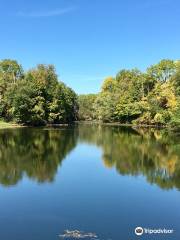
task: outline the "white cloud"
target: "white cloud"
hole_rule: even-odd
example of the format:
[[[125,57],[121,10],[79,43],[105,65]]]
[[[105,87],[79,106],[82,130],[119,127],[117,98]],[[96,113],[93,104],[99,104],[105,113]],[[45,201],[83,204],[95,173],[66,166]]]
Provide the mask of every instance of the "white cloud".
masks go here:
[[[41,11],[27,12],[19,12],[18,11],[17,16],[24,17],[36,18],[43,17],[47,17],[60,16],[73,11],[74,9],[75,11],[75,7],[71,7],[67,8],[64,8],[52,10],[45,11]]]

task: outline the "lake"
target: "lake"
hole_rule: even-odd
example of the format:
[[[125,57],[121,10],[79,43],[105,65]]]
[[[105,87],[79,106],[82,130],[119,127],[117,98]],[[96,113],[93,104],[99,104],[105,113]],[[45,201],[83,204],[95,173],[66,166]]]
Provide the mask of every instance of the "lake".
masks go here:
[[[101,125],[81,124],[73,126],[56,128],[32,128],[6,129],[0,130],[0,240],[40,240],[83,239],[115,240],[154,239],[180,239],[180,135],[174,134],[165,130],[147,129],[134,129],[125,127]],[[171,229],[174,233],[158,234],[145,234],[136,237],[134,230],[137,227],[152,229]]]

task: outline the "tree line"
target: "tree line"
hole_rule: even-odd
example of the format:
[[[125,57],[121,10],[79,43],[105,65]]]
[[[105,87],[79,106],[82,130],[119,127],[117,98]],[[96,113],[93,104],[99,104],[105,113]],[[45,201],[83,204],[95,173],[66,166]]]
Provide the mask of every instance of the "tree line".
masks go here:
[[[76,120],[81,120],[109,122],[130,123],[138,125],[161,125],[180,126],[180,61],[175,61],[167,59],[162,60],[158,63],[147,68],[145,72],[135,69],[129,70],[123,69],[114,77],[109,77],[105,79],[102,85],[101,90],[98,94],[91,94],[78,96],[74,91],[59,80],[54,66],[41,64],[25,72],[20,64],[14,60],[6,59],[0,61],[0,117],[7,121],[13,121],[28,125],[40,125],[66,123],[74,122]]]
[[[13,121],[24,124],[29,125],[44,125],[50,123],[50,124],[67,123],[71,122],[77,119],[77,115],[78,105],[77,96],[74,91],[63,83],[59,81],[55,69],[53,65],[45,65],[41,64],[34,68],[25,72],[22,67],[17,61],[13,60],[7,59],[0,61],[0,117],[7,121]]]
[[[104,81],[99,94],[79,95],[79,120],[96,120],[106,122],[111,122],[130,123],[142,125],[180,125],[180,61],[176,61],[165,59],[158,63],[147,68],[146,72],[142,72],[137,69],[127,70],[123,69],[114,77],[108,77]]]

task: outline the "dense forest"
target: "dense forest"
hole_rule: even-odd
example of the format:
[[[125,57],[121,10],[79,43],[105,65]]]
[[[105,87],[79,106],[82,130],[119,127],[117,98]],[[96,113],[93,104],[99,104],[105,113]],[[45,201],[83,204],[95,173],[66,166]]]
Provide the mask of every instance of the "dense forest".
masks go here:
[[[100,93],[77,96],[74,91],[59,80],[53,65],[46,65],[40,64],[35,68],[25,72],[22,67],[17,61],[8,59],[0,61],[0,117],[6,121],[12,121],[28,125],[43,125],[50,124],[69,123],[78,120],[109,122],[111,123],[116,122],[126,124],[132,123],[138,125],[156,125],[180,126],[180,61],[175,61],[167,59],[161,61],[157,64],[150,66],[144,73],[137,69],[127,70],[123,69],[114,77],[109,77],[104,80]]]
[[[17,63],[17,61],[8,59],[0,61],[0,118],[2,118],[6,121],[13,121],[24,124],[29,125],[39,125],[64,123],[71,122],[77,119],[77,111],[78,107],[77,102],[77,96],[73,90],[69,88],[63,83],[59,81],[53,65],[38,65],[37,67],[26,72],[23,70],[22,66]]]
[[[99,120],[105,122],[110,122],[131,123],[141,125],[167,125],[176,126],[180,124],[180,61],[174,61],[166,59],[156,64],[149,67],[145,73],[137,69],[127,70],[122,70],[114,77],[108,77],[104,82],[102,86],[100,94],[91,94],[79,96],[79,120]]]

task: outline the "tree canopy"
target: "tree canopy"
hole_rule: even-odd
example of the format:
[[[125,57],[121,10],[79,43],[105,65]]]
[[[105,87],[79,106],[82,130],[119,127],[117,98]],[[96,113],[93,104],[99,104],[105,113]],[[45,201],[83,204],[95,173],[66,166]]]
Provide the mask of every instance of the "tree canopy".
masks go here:
[[[8,121],[12,120],[18,123],[29,125],[40,125],[66,123],[72,122],[76,120],[81,120],[109,122],[117,122],[125,124],[130,123],[144,125],[153,125],[160,126],[165,125],[180,126],[180,61],[175,61],[167,59],[163,59],[159,63],[152,65],[144,72],[137,69],[123,69],[118,72],[116,76],[106,78],[103,83],[99,94],[90,94],[77,96],[75,92],[59,80],[54,65],[49,65],[39,64],[36,67],[25,72],[20,64],[16,60],[5,59],[0,62],[0,117]]]
[[[32,125],[44,125],[48,123],[60,123],[71,122],[77,119],[77,111],[78,107],[77,102],[77,97],[74,91],[68,87],[63,83],[59,81],[55,69],[53,65],[45,65],[41,64],[37,66],[37,67],[26,72],[24,72],[21,66],[16,61],[12,60],[2,60],[0,63],[0,117],[2,117],[6,120],[13,120],[19,123],[27,124]]]
[[[112,122],[129,123],[149,125],[179,125],[180,121],[180,98],[180,61],[176,61],[165,59],[158,63],[147,68],[147,72],[142,72],[137,69],[128,70],[124,69],[118,72],[118,74],[114,77],[109,77],[105,79],[100,92],[94,99],[93,103],[89,104],[90,100],[90,96],[88,95],[79,101],[79,107],[81,114],[81,118],[88,119],[85,114],[93,109],[93,115],[96,120],[100,120],[104,122]],[[84,116],[82,116],[82,110],[83,106],[87,106],[84,110]]]

